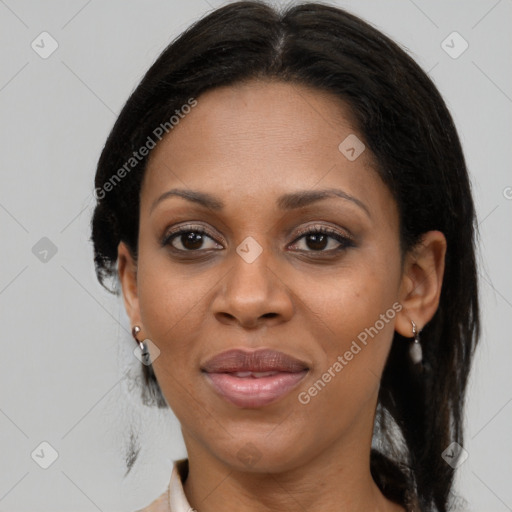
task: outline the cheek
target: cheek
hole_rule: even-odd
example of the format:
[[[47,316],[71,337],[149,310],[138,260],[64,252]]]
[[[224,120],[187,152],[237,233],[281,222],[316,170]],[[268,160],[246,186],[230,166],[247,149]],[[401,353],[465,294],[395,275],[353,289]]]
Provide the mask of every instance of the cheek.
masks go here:
[[[377,260],[368,260],[339,273],[337,278],[314,287],[309,295],[309,305],[313,311],[317,311],[326,337],[317,337],[317,343],[323,348],[318,353],[318,364],[310,378],[298,391],[298,400],[308,410],[316,409],[320,418],[325,410],[338,410],[341,406],[346,414],[339,416],[339,421],[354,417],[376,394],[379,388],[380,378],[393,337],[395,317],[402,306],[397,302],[400,272],[399,264],[384,264]]]
[[[295,276],[294,281],[297,294],[310,310],[310,317],[319,319],[332,339],[326,347],[342,348],[343,343],[356,337],[364,329],[374,325],[398,298],[400,280],[399,255],[388,260],[369,253],[363,256],[355,255],[347,265],[326,274],[314,276],[309,275]],[[382,327],[379,321],[380,329],[391,332],[393,328]]]
[[[141,257],[139,266],[140,277],[139,298],[141,319],[147,331],[147,335],[160,350],[158,357],[153,364],[153,369],[166,400],[173,411],[185,424],[197,422],[198,413],[205,408],[198,405],[199,398],[192,385],[198,377],[194,372],[200,355],[196,341],[202,332],[200,328],[207,312],[203,298],[213,285],[205,275],[202,279],[185,278],[182,274],[174,272],[168,261],[158,265],[158,258],[154,258],[152,263],[145,266]],[[196,407],[190,408],[191,402],[196,403]]]
[[[194,345],[193,338],[200,333],[200,327],[207,315],[207,296],[216,282],[212,273],[203,272],[195,278],[191,270],[185,272],[172,263],[164,251],[159,250],[145,253],[141,250],[139,261],[139,302],[141,319],[149,338],[158,346],[161,352],[159,358],[155,363],[155,367],[160,366],[173,369],[173,372],[184,371],[185,364],[189,367],[194,363]]]

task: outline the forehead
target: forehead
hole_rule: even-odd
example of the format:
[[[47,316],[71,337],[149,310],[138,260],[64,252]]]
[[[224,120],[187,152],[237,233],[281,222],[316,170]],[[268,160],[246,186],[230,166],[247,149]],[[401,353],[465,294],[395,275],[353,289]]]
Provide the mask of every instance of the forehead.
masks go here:
[[[357,136],[352,114],[349,108],[335,96],[319,90],[285,82],[253,80],[242,84],[221,87],[208,91],[197,98],[197,105],[164,137],[151,154],[144,179],[141,207],[147,210],[157,196],[169,189],[178,187],[199,190],[225,196],[225,204],[231,201],[272,201],[272,197],[294,190],[335,187],[341,187],[349,194],[368,198],[369,207],[375,209],[379,202],[390,200],[387,189],[373,168],[371,153],[365,149],[356,160],[349,160],[338,146],[346,140]]]

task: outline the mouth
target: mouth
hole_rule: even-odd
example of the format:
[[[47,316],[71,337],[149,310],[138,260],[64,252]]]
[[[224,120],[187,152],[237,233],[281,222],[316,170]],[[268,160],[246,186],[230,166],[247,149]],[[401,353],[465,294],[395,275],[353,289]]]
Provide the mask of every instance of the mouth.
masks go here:
[[[302,381],[310,370],[305,362],[280,352],[266,349],[249,352],[239,349],[235,349],[219,354],[200,367],[207,381],[214,391],[224,399],[237,407],[246,408],[259,408],[277,401],[286,395]]]

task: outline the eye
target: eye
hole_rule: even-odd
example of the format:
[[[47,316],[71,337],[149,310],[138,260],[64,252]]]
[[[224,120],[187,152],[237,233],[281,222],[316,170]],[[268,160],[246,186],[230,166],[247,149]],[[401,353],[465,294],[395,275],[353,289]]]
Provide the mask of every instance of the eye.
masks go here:
[[[329,253],[333,251],[342,250],[354,246],[354,244],[350,237],[330,228],[323,226],[314,226],[301,232],[299,237],[295,241],[293,245],[297,245],[297,241],[302,240],[307,249],[299,248],[299,250],[307,252],[322,252]]]
[[[295,239],[291,247],[304,252],[314,252],[329,253],[348,248],[354,246],[352,239],[336,230],[325,226],[313,226],[299,232],[299,237]],[[201,226],[184,226],[167,234],[162,241],[162,246],[171,246],[172,249],[178,252],[197,252],[203,250],[218,250],[224,248],[215,241],[213,234]],[[304,241],[303,248],[297,247],[299,241]]]
[[[212,235],[204,228],[200,226],[186,226],[167,234],[162,242],[163,246],[169,245],[177,251],[186,252],[192,252],[200,250],[205,250],[223,248],[215,242]],[[205,243],[210,239],[210,246],[205,246]]]

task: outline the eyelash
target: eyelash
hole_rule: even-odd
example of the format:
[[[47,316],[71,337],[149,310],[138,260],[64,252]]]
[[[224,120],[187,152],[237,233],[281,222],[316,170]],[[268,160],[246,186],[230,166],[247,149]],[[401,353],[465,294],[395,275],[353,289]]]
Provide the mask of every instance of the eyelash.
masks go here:
[[[312,250],[298,250],[301,252],[323,254],[331,254],[354,246],[354,243],[350,236],[340,234],[337,230],[323,226],[309,226],[311,227],[299,231],[298,235],[292,243],[292,245],[296,244],[299,240],[310,234],[322,234],[334,239],[340,243],[339,247],[327,251],[323,250],[316,251]],[[180,253],[193,253],[203,251],[206,249],[188,250],[177,249],[172,245],[172,241],[182,235],[190,232],[207,236],[217,243],[212,233],[203,227],[190,225],[191,226],[185,226],[176,231],[173,231],[165,235],[161,243],[162,247],[170,246],[173,251]]]

